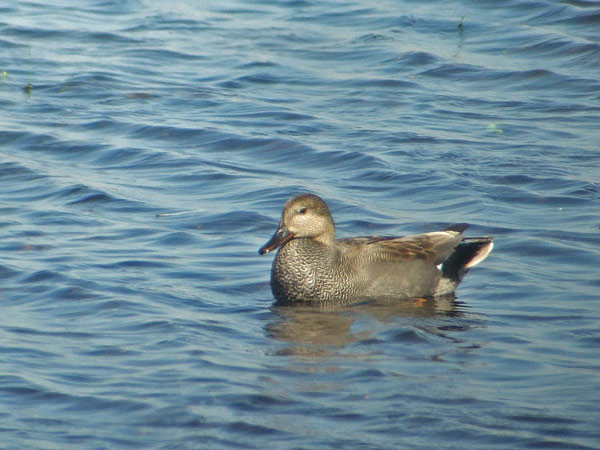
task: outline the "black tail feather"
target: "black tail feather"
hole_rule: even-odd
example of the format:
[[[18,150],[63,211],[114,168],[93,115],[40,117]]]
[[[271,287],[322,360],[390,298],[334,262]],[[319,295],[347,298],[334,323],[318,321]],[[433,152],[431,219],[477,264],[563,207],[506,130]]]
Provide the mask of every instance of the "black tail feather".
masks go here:
[[[465,231],[469,226],[469,224],[465,223],[456,223],[458,224],[454,224],[444,229],[444,231],[455,231],[461,233]]]
[[[456,248],[453,254],[443,263],[442,268],[443,276],[458,284],[470,268],[482,261],[488,256],[493,246],[493,238],[487,237],[482,237],[478,238],[465,238]]]

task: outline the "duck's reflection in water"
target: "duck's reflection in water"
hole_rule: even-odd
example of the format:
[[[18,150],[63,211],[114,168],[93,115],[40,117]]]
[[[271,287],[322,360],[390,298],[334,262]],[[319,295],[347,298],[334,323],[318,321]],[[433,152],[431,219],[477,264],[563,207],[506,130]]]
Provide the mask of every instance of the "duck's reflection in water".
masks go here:
[[[354,353],[349,354],[345,350],[348,345],[355,342],[376,339],[375,332],[402,319],[457,317],[461,315],[463,308],[453,294],[436,298],[403,300],[393,299],[378,299],[350,305],[330,304],[300,305],[285,305],[275,304],[272,308],[276,318],[266,327],[268,333],[275,339],[289,343],[286,348],[278,350],[278,354],[317,358],[334,356],[355,357],[361,356]],[[365,317],[367,322],[375,322],[381,325],[352,327],[358,321],[363,322]],[[421,328],[427,332],[438,333],[429,327]]]

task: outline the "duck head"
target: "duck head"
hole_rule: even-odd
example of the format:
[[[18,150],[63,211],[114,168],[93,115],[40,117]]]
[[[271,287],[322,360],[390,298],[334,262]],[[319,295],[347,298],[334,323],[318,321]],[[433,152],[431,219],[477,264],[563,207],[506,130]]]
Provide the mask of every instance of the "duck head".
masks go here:
[[[321,198],[313,194],[301,194],[291,199],[286,202],[278,228],[274,235],[264,246],[260,248],[259,253],[262,254],[270,252],[285,244],[293,239],[311,239],[326,245],[333,242],[335,233],[334,222],[327,206]]]

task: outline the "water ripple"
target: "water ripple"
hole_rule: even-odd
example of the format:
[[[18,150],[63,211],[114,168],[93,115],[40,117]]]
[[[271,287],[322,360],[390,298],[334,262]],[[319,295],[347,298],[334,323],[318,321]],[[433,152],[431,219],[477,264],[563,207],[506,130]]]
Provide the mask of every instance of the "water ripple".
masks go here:
[[[213,448],[531,448],[597,448],[598,435],[598,290],[600,185],[598,181],[599,17],[595,2],[481,2],[464,5],[435,2],[380,2],[376,5],[318,3],[302,0],[207,4],[109,1],[83,6],[68,1],[0,7],[3,55],[0,84],[2,114],[0,177],[3,318],[1,326],[0,416],[6,448],[198,448],[198,442]],[[334,214],[338,235],[401,235],[437,230],[453,222],[471,222],[470,235],[494,235],[496,246],[488,260],[470,272],[454,297],[427,301],[292,308],[274,305],[269,285],[270,256],[258,257],[257,250],[275,231],[285,200],[303,190],[323,195]]]

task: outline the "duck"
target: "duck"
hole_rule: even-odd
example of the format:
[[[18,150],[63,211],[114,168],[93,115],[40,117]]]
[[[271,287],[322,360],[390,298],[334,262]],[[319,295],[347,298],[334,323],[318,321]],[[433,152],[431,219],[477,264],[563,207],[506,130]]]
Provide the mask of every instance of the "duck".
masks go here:
[[[442,230],[402,237],[356,237],[336,239],[334,222],[329,209],[323,199],[312,193],[303,193],[290,199],[285,203],[278,228],[270,240],[258,250],[261,255],[278,250],[272,265],[270,284],[273,295],[279,303],[345,303],[379,298],[424,299],[453,294],[467,272],[487,258],[493,247],[493,237],[465,237],[463,233],[469,226],[464,223],[454,224]]]

